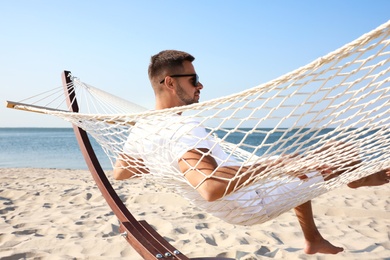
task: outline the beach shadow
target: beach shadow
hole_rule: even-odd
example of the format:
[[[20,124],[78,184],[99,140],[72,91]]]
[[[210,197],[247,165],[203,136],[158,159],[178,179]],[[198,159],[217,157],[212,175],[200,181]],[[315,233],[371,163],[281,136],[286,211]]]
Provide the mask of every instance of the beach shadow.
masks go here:
[[[237,251],[236,254],[235,259],[254,259],[254,256],[257,260],[259,256],[260,257],[275,258],[276,255],[279,250],[279,249],[272,251],[267,247],[265,246],[261,246],[258,250],[252,253],[248,252],[241,251]]]
[[[15,207],[7,207],[3,209],[0,209],[0,215],[6,214],[11,211],[14,211],[15,209]]]
[[[360,253],[371,252],[378,248],[379,247],[383,247],[379,244],[373,244],[375,245],[371,245],[363,249],[357,250],[350,250],[351,253]]]
[[[0,197],[0,201],[5,201],[2,204],[6,206],[9,206],[2,209],[0,209],[0,215],[6,214],[10,211],[14,211],[15,209],[15,207],[14,206],[10,206],[14,204],[12,200],[8,198],[4,197]]]
[[[19,235],[29,235],[37,233],[38,230],[36,229],[28,229],[20,231],[15,231],[10,234]]]
[[[16,254],[9,256],[3,257],[0,259],[5,260],[14,260],[18,259],[19,260],[23,260],[28,259],[28,257],[26,253],[18,253],[20,254]]]
[[[285,251],[290,252],[295,252],[303,249],[301,248],[286,248]]]
[[[7,201],[2,204],[4,205],[9,205],[13,204],[12,200],[8,198],[4,197],[0,197],[0,201]]]

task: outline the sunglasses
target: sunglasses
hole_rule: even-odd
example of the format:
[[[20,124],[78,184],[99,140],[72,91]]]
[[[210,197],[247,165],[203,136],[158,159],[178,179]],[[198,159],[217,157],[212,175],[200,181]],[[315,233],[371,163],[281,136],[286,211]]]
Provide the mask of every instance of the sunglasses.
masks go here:
[[[169,77],[192,77],[192,84],[195,88],[196,87],[199,85],[199,76],[196,74],[180,74],[176,75],[169,75]],[[159,83],[161,84],[165,82],[165,78]]]

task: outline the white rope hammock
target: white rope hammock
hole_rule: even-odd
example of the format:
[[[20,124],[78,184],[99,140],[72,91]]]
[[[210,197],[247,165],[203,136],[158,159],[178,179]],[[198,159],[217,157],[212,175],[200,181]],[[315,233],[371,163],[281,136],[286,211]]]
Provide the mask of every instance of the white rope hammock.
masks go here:
[[[81,111],[77,113],[66,112],[65,103],[52,91],[44,98],[38,97],[25,101],[31,104],[19,103],[11,104],[14,108],[49,114],[60,117],[82,128],[95,138],[102,147],[114,166],[116,158],[136,149],[139,154],[131,154],[132,158],[154,157],[146,166],[151,173],[141,176],[170,187],[180,193],[201,208],[229,222],[240,224],[250,224],[261,223],[325,192],[390,166],[390,72],[390,21],[341,48],[305,66],[272,81],[236,94],[187,106],[155,111],[149,111],[142,107],[123,100],[73,78],[73,85]],[[174,166],[179,158],[169,161],[174,155],[171,148],[197,127],[206,127],[208,136],[199,138],[199,142],[208,141],[216,147],[220,146],[228,154],[227,158],[215,158],[220,165],[231,165],[234,160],[240,167],[268,160],[277,160],[281,155],[300,154],[296,158],[287,157],[283,166],[269,167],[263,175],[252,176],[245,187],[236,187],[234,192],[214,202],[206,202]],[[152,154],[143,154],[143,140],[164,134],[184,122],[190,122],[189,126],[162,143],[154,144],[157,150]],[[338,177],[325,182],[314,181],[319,177],[314,166],[320,164],[330,165],[346,172]],[[310,180],[300,180],[288,173],[298,172],[311,175]],[[280,197],[276,194],[281,186],[286,194]],[[262,199],[249,195],[255,189]],[[358,167],[350,165],[357,160],[361,161]],[[133,136],[132,143],[127,142],[129,135]],[[182,150],[194,149],[183,145]],[[43,99],[52,101],[43,104]],[[177,116],[180,111],[183,115]]]

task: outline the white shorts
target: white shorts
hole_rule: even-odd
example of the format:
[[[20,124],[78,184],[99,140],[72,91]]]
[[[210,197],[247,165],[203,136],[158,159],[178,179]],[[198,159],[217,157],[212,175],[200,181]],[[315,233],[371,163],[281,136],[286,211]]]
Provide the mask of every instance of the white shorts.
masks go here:
[[[322,175],[317,172],[307,173],[308,179],[302,180],[298,178],[287,178],[284,180],[276,180],[265,183],[254,184],[243,188],[217,201],[201,205],[209,213],[229,223],[243,225],[250,225],[262,223],[281,214],[302,203],[308,200],[308,195],[312,196],[312,193],[321,194],[323,193],[322,183],[324,182]]]

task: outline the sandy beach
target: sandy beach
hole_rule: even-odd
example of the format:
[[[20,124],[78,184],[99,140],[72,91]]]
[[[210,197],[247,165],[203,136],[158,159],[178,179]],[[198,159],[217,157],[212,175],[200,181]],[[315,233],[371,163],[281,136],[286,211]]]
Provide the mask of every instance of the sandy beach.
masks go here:
[[[116,189],[136,218],[146,220],[162,234],[165,238],[189,257],[214,256],[221,256],[247,260],[254,259],[390,259],[390,185],[372,188],[362,188],[355,190],[344,188],[332,191],[313,200],[316,222],[324,237],[336,245],[344,247],[345,251],[335,256],[321,255],[310,256],[303,253],[303,238],[297,221],[291,211],[265,224],[248,227],[237,226],[225,223],[193,207],[185,200],[176,194],[167,193],[164,188],[149,184],[141,180],[113,182]],[[77,170],[2,168],[0,174],[0,259],[142,259],[132,247],[118,234],[118,222],[101,195],[88,171]]]

